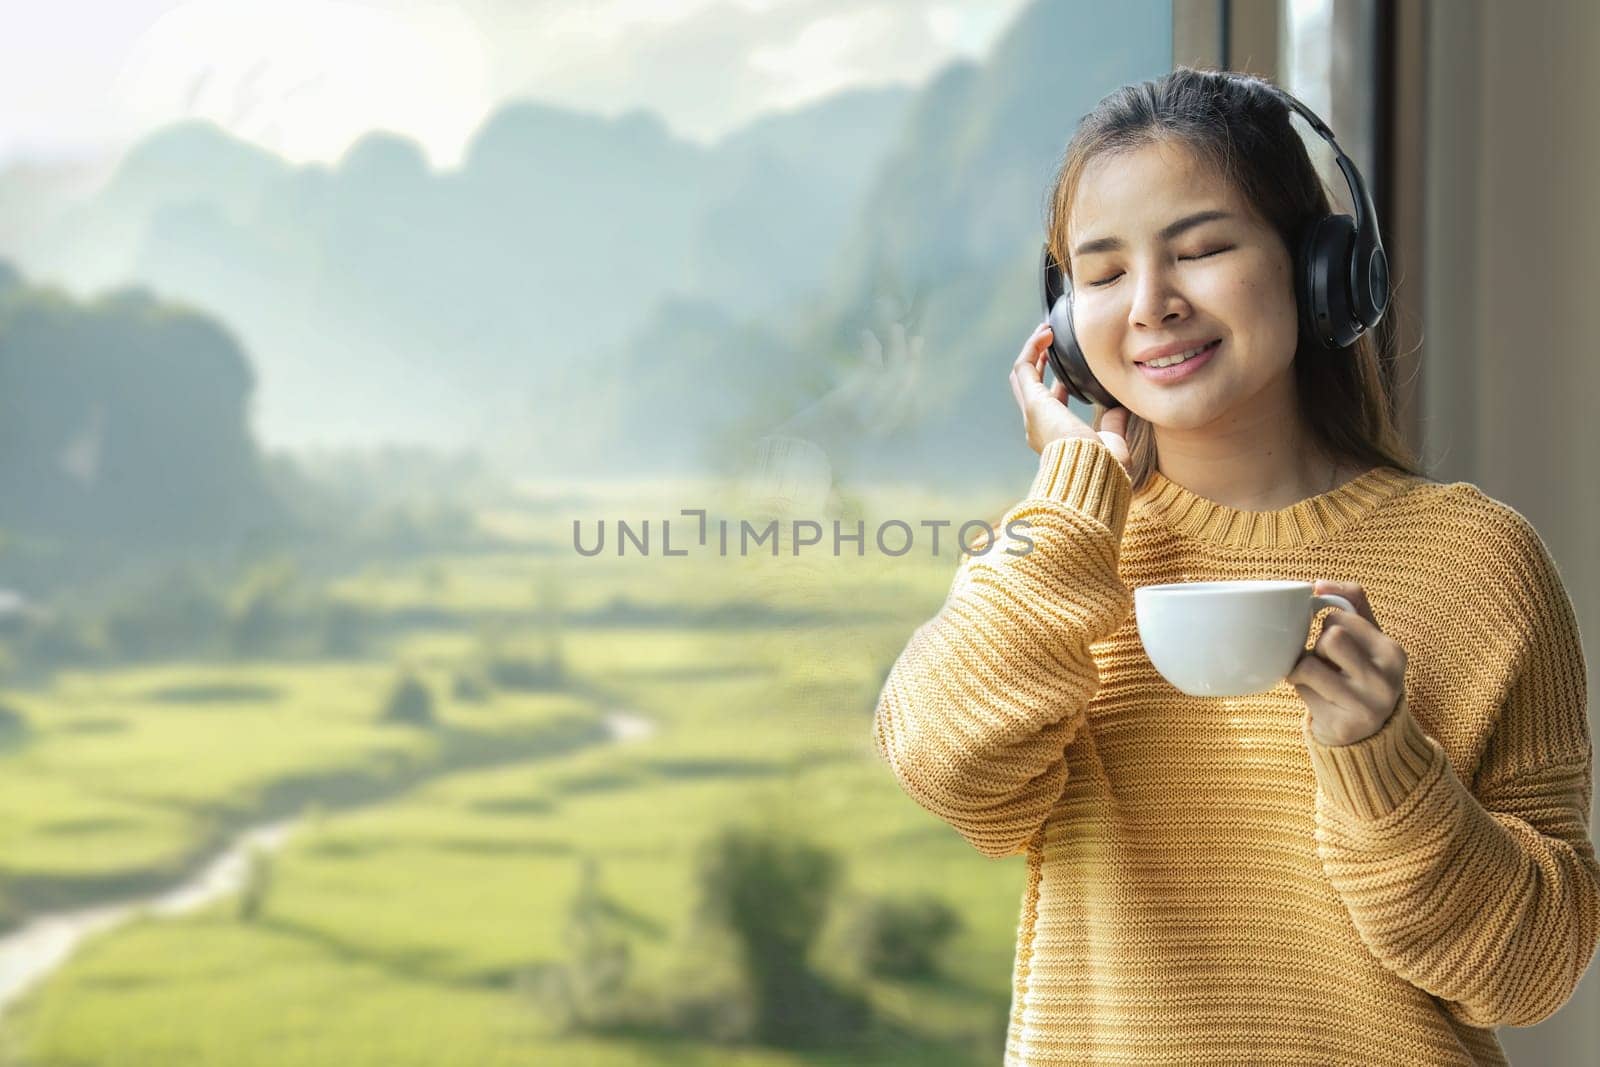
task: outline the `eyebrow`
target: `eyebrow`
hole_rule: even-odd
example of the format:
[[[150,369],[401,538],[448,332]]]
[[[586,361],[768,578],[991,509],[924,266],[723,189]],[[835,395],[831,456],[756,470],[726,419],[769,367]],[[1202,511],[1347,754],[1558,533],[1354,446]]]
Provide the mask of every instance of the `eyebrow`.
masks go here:
[[[1173,222],[1161,230],[1159,236],[1164,240],[1169,240],[1192,228],[1207,222],[1233,217],[1230,213],[1222,210],[1205,210],[1188,215]],[[1124,247],[1123,239],[1116,237],[1104,237],[1090,240],[1079,245],[1074,251],[1073,255],[1080,256],[1120,249]]]

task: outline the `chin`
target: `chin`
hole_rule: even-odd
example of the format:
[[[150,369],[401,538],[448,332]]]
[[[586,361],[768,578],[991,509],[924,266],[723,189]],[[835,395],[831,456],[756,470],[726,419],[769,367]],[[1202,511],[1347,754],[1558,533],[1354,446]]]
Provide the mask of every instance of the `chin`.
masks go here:
[[[1138,403],[1137,407],[1130,406],[1129,410],[1140,417],[1146,423],[1164,430],[1179,431],[1194,431],[1213,424],[1227,411],[1227,405],[1206,400],[1196,402],[1190,398],[1160,398],[1154,403]]]

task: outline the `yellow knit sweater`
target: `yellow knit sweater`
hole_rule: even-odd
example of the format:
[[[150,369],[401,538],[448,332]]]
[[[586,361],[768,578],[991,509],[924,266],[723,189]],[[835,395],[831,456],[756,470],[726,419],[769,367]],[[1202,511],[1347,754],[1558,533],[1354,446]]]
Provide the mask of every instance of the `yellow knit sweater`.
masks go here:
[[[1467,483],[1440,484],[1380,466],[1331,491],[1270,513],[1219,506],[1155,473],[1135,497],[1127,473],[1099,440],[1068,439],[1046,446],[1029,492],[1004,518],[1029,520],[1032,551],[963,558],[941,611],[915,631],[887,677],[875,711],[874,741],[906,793],[991,858],[1027,853],[1005,1064],[1503,1065],[1495,1027],[1536,1024],[1569,1000],[1600,937],[1600,876],[1587,826],[1593,775],[1584,660],[1573,609],[1544,543],[1522,515]],[[1380,628],[1408,652],[1404,697],[1380,733],[1350,746],[1324,747],[1311,738],[1306,706],[1288,682],[1247,698],[1188,697],[1160,678],[1142,650],[1132,610],[1132,588],[1159,582],[1241,579],[1352,580],[1365,588]],[[1305,647],[1313,647],[1326,612],[1318,611]]]

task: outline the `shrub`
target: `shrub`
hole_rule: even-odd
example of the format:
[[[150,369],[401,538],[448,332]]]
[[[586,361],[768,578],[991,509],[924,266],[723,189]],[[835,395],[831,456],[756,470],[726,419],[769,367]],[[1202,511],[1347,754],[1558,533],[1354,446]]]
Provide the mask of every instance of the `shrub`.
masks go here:
[[[669,1030],[703,1041],[727,1044],[753,1042],[759,1037],[759,1008],[737,939],[726,928],[708,922],[702,917],[692,920],[683,944],[667,977],[668,991],[663,998],[662,1015]]]
[[[960,915],[941,898],[931,894],[865,898],[852,910],[845,942],[860,973],[893,977],[928,977],[938,972],[940,953],[951,937],[961,929]]]
[[[298,571],[291,561],[276,561],[257,565],[233,589],[226,603],[224,628],[228,650],[238,656],[248,657],[269,655],[281,650],[286,640],[294,634],[294,617],[297,595]]]
[[[454,699],[465,702],[478,703],[486,701],[491,694],[490,686],[478,672],[467,670],[457,670],[452,677],[452,695]]]
[[[613,906],[600,889],[598,863],[591,857],[584,857],[579,886],[569,907],[563,939],[568,949],[568,962],[540,967],[525,973],[520,981],[542,1014],[562,1031],[613,1032],[646,1022],[650,1013],[647,999],[639,994],[630,981],[631,951],[627,939],[614,927]]]
[[[124,659],[157,659],[211,652],[227,616],[221,595],[196,565],[175,565],[132,582],[116,596],[103,618],[103,630],[110,652]]]
[[[503,655],[490,658],[484,669],[490,682],[497,687],[510,690],[539,691],[558,689],[564,684],[566,673],[563,661],[559,654],[538,659],[517,656]]]
[[[236,905],[236,916],[242,922],[253,923],[260,917],[266,906],[272,883],[272,857],[259,847],[252,847],[249,852],[247,871]]]
[[[410,673],[405,673],[397,680],[385,702],[381,717],[382,722],[412,726],[430,727],[436,724],[433,696],[426,684]]]
[[[686,936],[661,991],[643,991],[630,979],[630,945],[616,924],[621,910],[599,892],[593,861],[587,861],[581,887],[570,910],[567,930],[568,962],[529,968],[517,981],[561,1030],[597,1033],[664,1032],[715,1042],[753,1042],[792,1047],[855,1044],[871,1022],[869,1004],[858,994],[837,989],[810,969],[807,957],[829,906],[839,866],[832,853],[773,832],[727,829],[701,847],[697,869],[700,902],[691,915]]]

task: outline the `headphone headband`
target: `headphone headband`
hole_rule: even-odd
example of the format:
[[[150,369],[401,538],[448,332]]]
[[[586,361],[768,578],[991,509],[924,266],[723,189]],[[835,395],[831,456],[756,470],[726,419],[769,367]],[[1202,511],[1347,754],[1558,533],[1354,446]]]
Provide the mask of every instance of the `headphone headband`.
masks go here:
[[[1268,82],[1263,82],[1293,111],[1299,114],[1333,149],[1339,167],[1351,192],[1357,233],[1369,235],[1372,244],[1381,248],[1376,210],[1367,187],[1354,163],[1339,145],[1331,128],[1307,106],[1285,90]]]
[[[1266,80],[1231,73],[1227,76],[1265,86],[1293,112],[1299,114],[1331,147],[1351,194],[1355,218],[1332,213],[1311,227],[1304,241],[1300,259],[1306,297],[1302,304],[1306,327],[1326,349],[1343,348],[1380,321],[1389,303],[1389,276],[1375,206],[1358,168],[1339,145],[1330,127],[1306,105],[1282,88]]]

